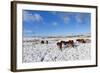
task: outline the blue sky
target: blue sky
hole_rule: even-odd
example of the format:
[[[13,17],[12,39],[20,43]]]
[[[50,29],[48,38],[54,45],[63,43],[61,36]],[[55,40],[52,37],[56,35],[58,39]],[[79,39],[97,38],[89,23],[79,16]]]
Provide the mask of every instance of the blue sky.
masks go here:
[[[23,35],[26,36],[66,36],[70,34],[75,34],[73,35],[78,34],[91,33],[91,14],[89,13],[84,13],[80,12],[82,13],[76,12],[63,12],[57,11],[59,12],[51,11],[41,11],[27,10],[23,10]]]

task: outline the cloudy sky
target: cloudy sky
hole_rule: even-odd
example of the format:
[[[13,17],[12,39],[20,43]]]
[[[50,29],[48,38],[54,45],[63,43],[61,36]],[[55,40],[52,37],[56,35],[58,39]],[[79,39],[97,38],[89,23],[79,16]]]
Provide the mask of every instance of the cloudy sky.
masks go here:
[[[47,11],[39,11],[27,10],[23,10],[23,35],[26,36],[65,36],[70,34],[74,34],[75,36],[75,34],[90,33],[91,31],[91,15],[90,13],[86,13],[72,12],[63,12]]]

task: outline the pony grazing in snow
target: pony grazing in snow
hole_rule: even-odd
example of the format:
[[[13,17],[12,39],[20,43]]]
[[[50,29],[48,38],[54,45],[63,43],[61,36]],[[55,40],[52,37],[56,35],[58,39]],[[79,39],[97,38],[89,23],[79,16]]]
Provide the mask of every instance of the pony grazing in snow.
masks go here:
[[[56,43],[57,45],[60,49],[61,51],[63,47],[63,45],[69,47],[74,47],[74,41],[72,40],[68,40],[70,41],[61,41]]]
[[[62,50],[62,43],[61,42],[57,42],[57,46],[61,49],[59,50]]]
[[[42,40],[41,43],[42,44],[48,44],[48,43],[47,39],[46,41]]]
[[[74,47],[74,41],[72,40],[68,40],[70,41],[66,41],[65,44],[69,47]]]
[[[82,39],[77,39],[75,40],[79,43],[86,43],[86,40]]]

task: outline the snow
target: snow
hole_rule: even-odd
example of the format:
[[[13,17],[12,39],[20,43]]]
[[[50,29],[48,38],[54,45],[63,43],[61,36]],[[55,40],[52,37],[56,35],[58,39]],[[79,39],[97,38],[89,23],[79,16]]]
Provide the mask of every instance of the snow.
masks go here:
[[[24,63],[39,62],[44,62],[55,61],[53,62],[60,61],[67,61],[82,60],[90,60],[91,58],[91,43],[83,43],[85,44],[81,43],[76,43],[76,46],[74,47],[64,47],[63,46],[62,51],[57,47],[56,42],[58,41],[53,41],[49,39],[50,44],[49,42],[49,44],[45,44],[37,43],[39,44],[34,44],[31,42],[23,42],[23,47],[22,52],[23,50],[22,57],[22,62]]]

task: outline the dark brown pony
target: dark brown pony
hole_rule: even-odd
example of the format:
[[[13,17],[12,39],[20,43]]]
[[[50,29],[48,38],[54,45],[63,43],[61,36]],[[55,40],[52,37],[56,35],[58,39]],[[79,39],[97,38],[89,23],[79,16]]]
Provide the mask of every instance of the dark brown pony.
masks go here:
[[[62,43],[61,42],[57,42],[57,46],[61,49],[59,50],[62,50]]]
[[[65,42],[68,47],[74,47],[74,41],[72,40],[67,41]]]
[[[42,39],[41,44],[44,44],[44,41]]]
[[[76,39],[76,41],[78,41],[80,43],[85,43],[87,42],[83,39]]]
[[[62,50],[62,45],[67,45],[67,47],[74,47],[74,41],[72,40],[68,40],[70,41],[63,41],[57,42],[57,46],[61,49],[59,50]]]

